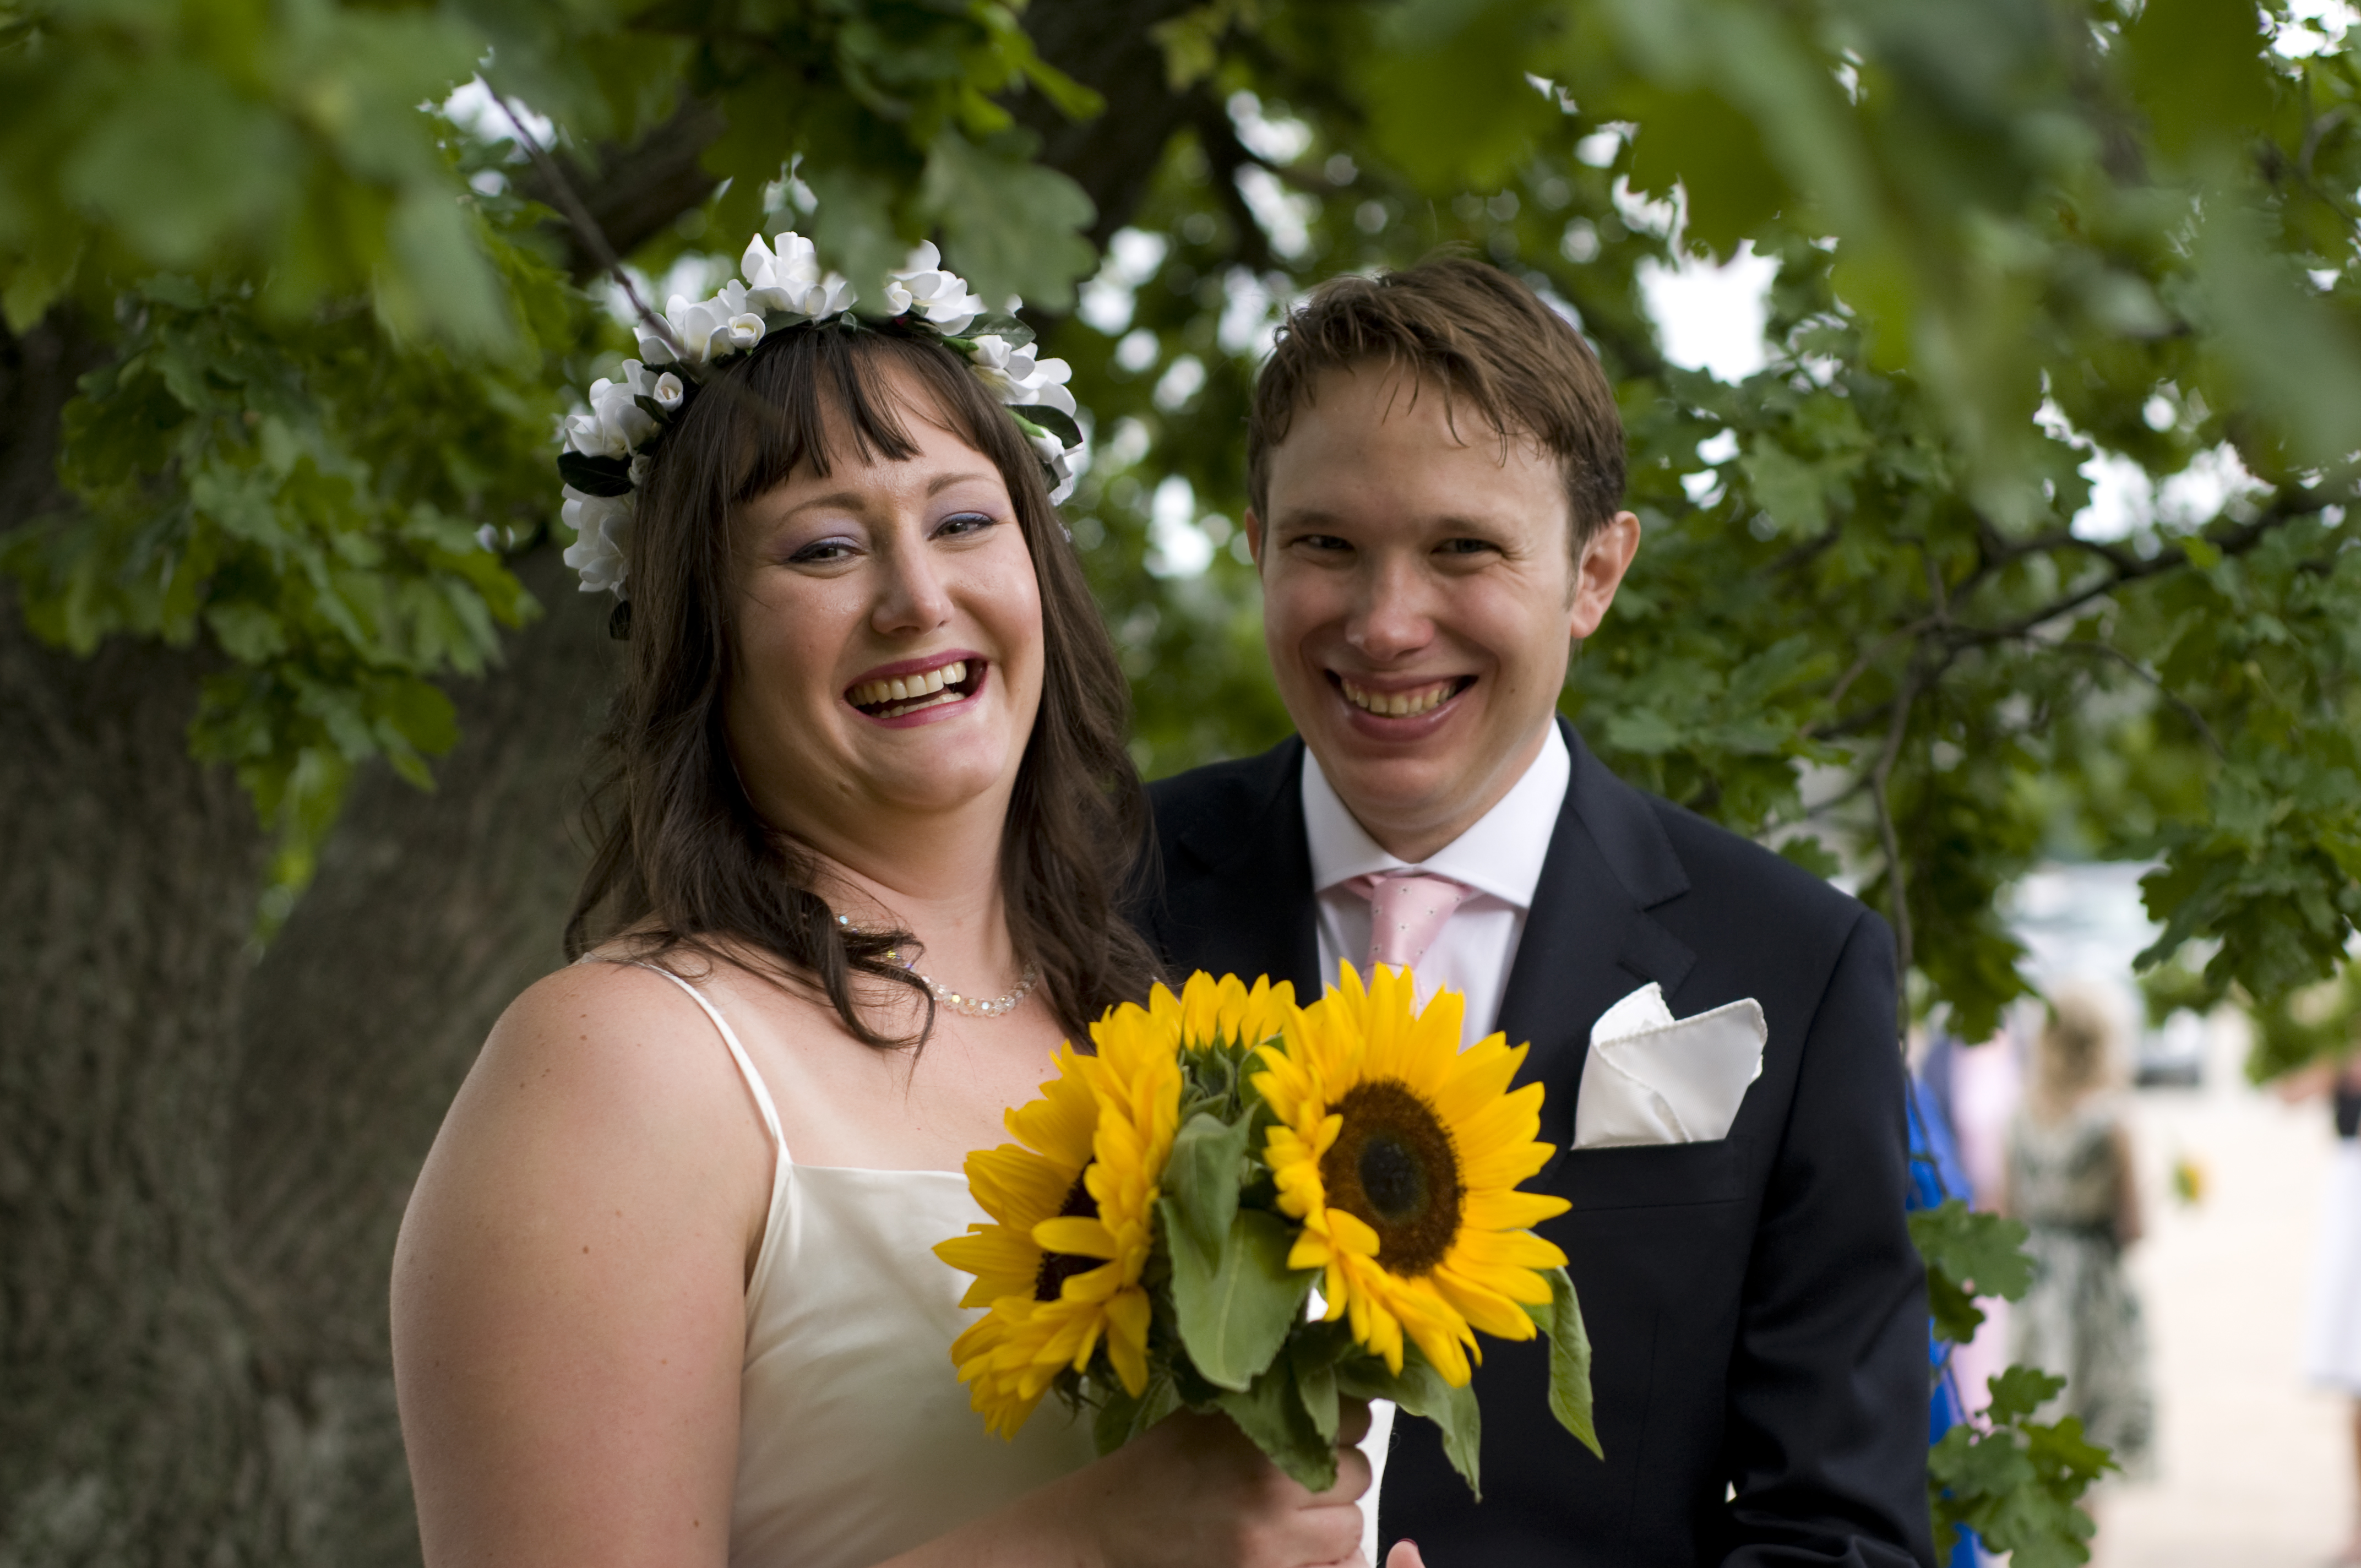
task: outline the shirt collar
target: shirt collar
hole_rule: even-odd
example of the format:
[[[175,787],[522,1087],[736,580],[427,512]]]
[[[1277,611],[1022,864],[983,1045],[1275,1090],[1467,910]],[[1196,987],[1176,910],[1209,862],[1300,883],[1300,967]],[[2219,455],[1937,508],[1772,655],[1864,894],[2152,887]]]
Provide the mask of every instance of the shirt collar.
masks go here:
[[[1513,787],[1460,837],[1413,868],[1383,850],[1351,814],[1307,748],[1302,773],[1301,795],[1315,893],[1323,892],[1358,875],[1410,869],[1445,876],[1528,912],[1571,779],[1571,757],[1556,722],[1552,722],[1540,751]]]

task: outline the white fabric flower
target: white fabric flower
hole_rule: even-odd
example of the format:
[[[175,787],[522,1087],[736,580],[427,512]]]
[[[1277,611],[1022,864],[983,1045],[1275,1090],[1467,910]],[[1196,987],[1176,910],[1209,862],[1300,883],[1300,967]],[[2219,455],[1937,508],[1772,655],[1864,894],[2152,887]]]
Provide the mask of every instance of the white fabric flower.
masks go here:
[[[593,382],[588,394],[590,412],[569,417],[564,423],[564,436],[567,449],[588,456],[628,458],[633,448],[656,432],[655,422],[636,404],[631,385],[602,378]]]
[[[732,279],[713,298],[694,302],[675,294],[667,303],[664,315],[681,346],[676,362],[662,336],[644,325],[636,332],[641,346],[653,363],[677,362],[692,369],[700,368],[718,359],[758,345],[765,332],[763,317],[750,309],[749,293],[742,283]]]
[[[940,253],[931,242],[922,242],[906,258],[904,269],[890,273],[884,289],[890,313],[896,316],[914,311],[946,335],[959,335],[986,307],[984,300],[969,292],[964,280],[940,268]]]
[[[626,554],[634,515],[632,497],[593,497],[568,486],[564,488],[563,521],[577,532],[578,539],[563,552],[563,560],[580,574],[582,592],[611,591],[621,598],[626,570]]]
[[[757,234],[741,256],[741,269],[752,308],[822,321],[850,309],[858,296],[841,275],[821,272],[814,243],[791,230],[775,236],[776,251]]]
[[[971,362],[975,373],[1004,403],[1014,406],[1037,404],[1053,407],[1070,415],[1077,412],[1077,403],[1064,384],[1071,379],[1071,368],[1062,358],[1038,359],[1033,345],[1014,345],[997,334],[985,334],[976,339]]]
[[[1029,437],[1030,443],[1037,454],[1050,471],[1053,484],[1049,496],[1052,504],[1062,503],[1074,490],[1077,477],[1072,467],[1068,449],[1058,436],[1047,433]]]

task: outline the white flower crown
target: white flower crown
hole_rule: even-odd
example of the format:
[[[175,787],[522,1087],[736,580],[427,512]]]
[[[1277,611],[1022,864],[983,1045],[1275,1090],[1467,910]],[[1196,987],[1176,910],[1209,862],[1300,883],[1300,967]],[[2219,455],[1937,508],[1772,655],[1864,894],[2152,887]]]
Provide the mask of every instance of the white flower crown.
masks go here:
[[[775,236],[775,248],[757,234],[741,257],[741,273],[707,301],[673,296],[664,312],[670,336],[644,323],[635,330],[642,358],[624,361],[620,380],[598,379],[588,391],[588,411],[563,421],[558,466],[565,481],[562,520],[578,535],[563,557],[581,576],[582,592],[608,591],[625,600],[626,552],[639,488],[647,477],[657,438],[676,420],[718,364],[782,330],[853,319],[859,295],[840,275],[821,272],[812,241],[788,231]],[[1066,361],[1036,357],[1030,329],[1010,316],[991,315],[961,278],[941,269],[937,247],[924,242],[884,282],[884,312],[871,318],[922,323],[968,360],[974,374],[1009,411],[1048,471],[1053,503],[1064,500],[1074,486],[1073,458],[1082,445]]]

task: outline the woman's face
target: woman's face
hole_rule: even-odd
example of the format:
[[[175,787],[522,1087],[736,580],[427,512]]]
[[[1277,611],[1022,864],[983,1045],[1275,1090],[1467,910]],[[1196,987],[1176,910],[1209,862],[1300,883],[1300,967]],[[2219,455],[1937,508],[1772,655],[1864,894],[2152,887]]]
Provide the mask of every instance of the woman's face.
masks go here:
[[[906,373],[888,368],[884,379],[918,450],[907,460],[862,460],[849,433],[835,441],[833,471],[824,478],[805,466],[741,511],[736,601],[739,674],[725,705],[729,736],[748,791],[766,820],[842,859],[907,828],[911,817],[973,810],[989,814],[994,837],[1036,718],[1042,679],[1042,621],[1037,576],[1005,480],[992,461],[946,428],[928,398]]]

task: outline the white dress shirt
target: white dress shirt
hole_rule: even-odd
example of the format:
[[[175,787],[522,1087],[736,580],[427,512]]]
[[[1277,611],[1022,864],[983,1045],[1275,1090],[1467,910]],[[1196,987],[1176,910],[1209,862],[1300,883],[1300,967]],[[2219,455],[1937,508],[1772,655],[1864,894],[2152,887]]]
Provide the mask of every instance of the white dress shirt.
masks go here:
[[[1372,923],[1370,901],[1344,884],[1360,874],[1406,871],[1447,877],[1472,888],[1415,968],[1422,1004],[1443,986],[1460,992],[1466,999],[1463,1047],[1493,1032],[1544,860],[1570,783],[1571,757],[1556,724],[1552,722],[1538,755],[1510,791],[1460,837],[1414,866],[1383,850],[1350,813],[1308,751],[1303,762],[1301,792],[1317,909],[1318,946],[1323,987],[1334,983],[1340,959],[1366,972]]]

